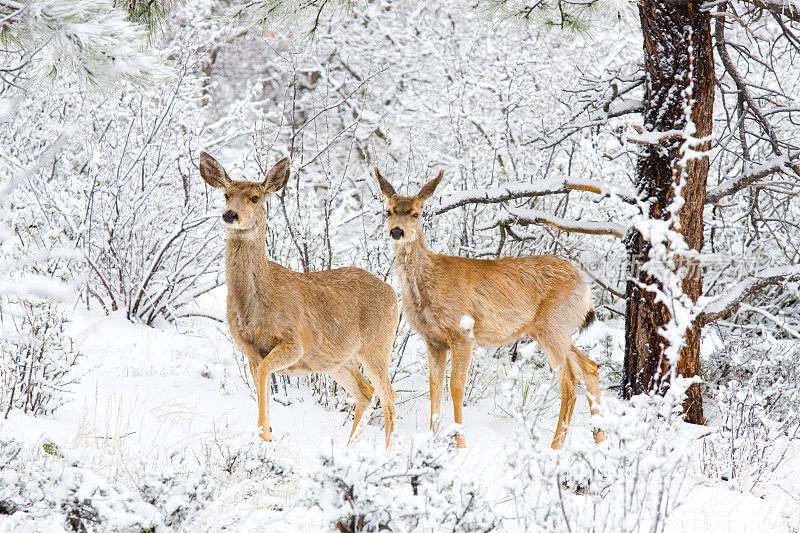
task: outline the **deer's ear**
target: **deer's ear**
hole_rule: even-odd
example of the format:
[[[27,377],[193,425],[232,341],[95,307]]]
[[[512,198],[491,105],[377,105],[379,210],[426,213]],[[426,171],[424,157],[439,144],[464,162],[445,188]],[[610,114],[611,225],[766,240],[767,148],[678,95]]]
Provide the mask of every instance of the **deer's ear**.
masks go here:
[[[382,194],[387,198],[391,198],[397,195],[396,191],[390,183],[381,175],[377,166],[377,164],[374,168],[374,172],[379,184]]]
[[[444,174],[444,170],[441,170],[437,176],[437,177],[431,180],[423,186],[417,196],[420,199],[424,201],[430,198],[434,193],[437,187],[441,181]]]
[[[199,155],[200,162],[199,166],[201,176],[206,183],[215,188],[226,188],[231,185],[231,181],[221,164],[206,152],[201,151]]]
[[[277,192],[283,188],[286,184],[290,175],[290,157],[285,157],[276,163],[268,172],[262,184],[266,194]]]

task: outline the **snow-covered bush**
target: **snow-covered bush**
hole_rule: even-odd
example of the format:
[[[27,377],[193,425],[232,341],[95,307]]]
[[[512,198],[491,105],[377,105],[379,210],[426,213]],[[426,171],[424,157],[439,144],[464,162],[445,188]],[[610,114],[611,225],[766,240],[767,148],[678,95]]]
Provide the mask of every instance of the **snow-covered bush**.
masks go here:
[[[607,398],[602,410],[602,418],[593,418],[591,422],[600,424],[608,437],[605,443],[596,446],[590,439],[577,439],[574,433],[586,428],[572,427],[572,444],[562,451],[554,452],[539,428],[544,407],[555,395],[550,387],[527,387],[522,396],[520,381],[527,382],[526,373],[519,364],[511,372],[511,378],[504,386],[508,412],[519,422],[516,438],[511,439],[507,448],[507,461],[513,473],[506,483],[508,508],[504,525],[528,531],[662,531],[671,511],[677,507],[693,486],[689,473],[691,435],[687,434],[680,418],[682,396],[689,382],[673,386],[666,397],[639,395],[626,404]]]
[[[166,466],[153,472],[145,472],[137,482],[137,488],[144,500],[159,510],[164,524],[169,527],[176,527],[189,520],[198,512],[203,510],[215,496],[216,482],[209,470],[197,469],[188,469],[184,458],[179,454],[174,454]]]
[[[63,260],[75,259],[76,220],[83,218],[84,211],[75,205],[83,203],[82,190],[85,180],[61,182],[52,179],[62,175],[58,163],[60,152],[83,118],[93,112],[96,101],[89,97],[101,91],[115,91],[125,79],[133,87],[164,82],[169,75],[162,62],[160,52],[147,47],[145,27],[128,20],[128,14],[113,1],[57,0],[37,0],[28,2],[0,2],[0,44],[0,125],[0,256],[0,296],[23,297],[30,296],[61,299],[70,297],[70,288],[62,284],[75,276]]]
[[[198,457],[186,450],[173,454],[164,465],[148,465],[134,476],[133,483],[127,484],[121,476],[109,480],[79,459],[79,454],[72,450],[63,450],[51,443],[40,443],[34,451],[26,450],[19,441],[3,436],[0,441],[0,514],[9,516],[1,527],[19,528],[35,523],[73,531],[156,531],[191,530],[193,522],[228,491],[243,484],[249,489],[258,487],[259,504],[277,506],[278,498],[271,502],[268,494],[295,482],[296,477],[291,466],[273,457],[263,441],[251,439],[209,443]],[[228,526],[237,519],[232,512]]]
[[[151,530],[159,523],[158,511],[144,501],[138,493],[127,488],[123,484],[108,482],[79,461],[67,459],[54,445],[44,446],[32,457],[28,457],[20,442],[6,437],[0,437],[0,514],[9,515],[3,524],[10,530],[29,528],[35,524],[42,529],[46,524],[51,530],[86,531],[106,531],[111,530],[127,532]]]
[[[252,492],[258,492],[259,506],[280,508],[282,491],[296,482],[297,475],[290,464],[275,457],[272,449],[256,436],[221,442],[217,440],[204,444],[202,452],[198,455],[183,451],[173,454],[164,465],[156,469],[147,467],[135,483],[143,498],[158,509],[166,526],[188,528],[215,502],[225,501],[225,494],[232,493],[247,495]]]
[[[38,259],[34,273],[77,282],[85,299],[110,311],[123,309],[129,318],[151,324],[159,320],[173,320],[186,312],[182,308],[222,282],[221,247],[209,245],[218,237],[211,229],[217,213],[209,214],[210,202],[196,173],[195,144],[202,131],[209,131],[203,113],[202,75],[203,51],[208,44],[210,22],[192,27],[190,20],[187,29],[171,25],[171,39],[159,44],[170,57],[170,77],[158,79],[158,87],[143,90],[134,83],[120,80],[108,94],[86,92],[69,76],[53,80],[51,93],[25,92],[4,84],[0,86],[3,102],[0,119],[5,122],[0,130],[0,167],[10,170],[11,182],[3,185],[4,217],[19,238],[11,239],[0,231],[0,242],[14,254],[12,263],[28,265]],[[100,31],[108,21],[97,14],[107,10],[112,17],[125,15],[104,1],[96,9],[78,0],[58,10],[53,2],[35,2],[19,16],[35,10],[38,16],[77,10],[79,17],[95,16]],[[239,132],[225,122],[208,133],[222,143]],[[149,70],[156,75],[164,69],[141,49],[142,56],[150,59]],[[73,20],[69,30],[79,34],[90,29]],[[98,36],[92,34],[83,45],[90,46]],[[144,47],[145,33],[137,26],[138,35]],[[165,2],[149,2],[149,9]],[[113,45],[115,41],[105,38],[104,45]],[[73,252],[62,258],[64,248]],[[89,50],[103,57],[107,53]],[[15,278],[21,274],[9,268]],[[138,9],[135,2],[125,6]],[[126,47],[117,53],[130,53]]]
[[[387,530],[400,532],[421,531],[490,531],[500,523],[487,500],[483,487],[459,470],[455,463],[457,456],[453,439],[455,431],[436,434],[423,434],[416,437],[408,453],[378,451],[364,447],[331,450],[322,454],[320,467],[312,472],[300,501],[305,506],[316,506],[322,510],[325,524],[342,532],[372,532]]]
[[[219,235],[211,229],[219,216],[212,206],[196,170],[196,141],[203,128],[201,81],[199,76],[198,37],[195,32],[185,32],[166,47],[174,58],[175,80],[157,90],[139,92],[128,89],[120,94],[114,102],[101,106],[80,132],[83,143],[81,150],[63,170],[66,175],[89,182],[85,221],[79,230],[83,237],[88,285],[86,297],[101,304],[107,311],[123,309],[129,318],[151,324],[159,320],[173,321],[185,312],[183,308],[197,297],[222,283],[222,249],[219,245]]]
[[[730,345],[719,349],[712,355],[709,367],[719,384],[713,392],[717,410],[714,414],[712,431],[703,441],[703,473],[713,480],[728,480],[741,489],[754,490],[763,478],[776,470],[786,459],[792,445],[800,442],[800,412],[797,408],[800,403],[800,368],[797,363],[800,352],[800,345],[795,341],[779,341],[767,335],[763,338],[734,338]]]
[[[35,302],[28,300],[19,300],[10,304],[11,308],[0,317],[5,323],[0,331],[6,333],[0,337],[0,368],[4,369],[0,375],[0,407],[7,418],[9,410],[16,409],[33,415],[50,414],[68,400],[69,386],[77,382],[76,367],[81,354],[74,346],[72,340],[65,331],[67,320],[57,306],[50,302]]]

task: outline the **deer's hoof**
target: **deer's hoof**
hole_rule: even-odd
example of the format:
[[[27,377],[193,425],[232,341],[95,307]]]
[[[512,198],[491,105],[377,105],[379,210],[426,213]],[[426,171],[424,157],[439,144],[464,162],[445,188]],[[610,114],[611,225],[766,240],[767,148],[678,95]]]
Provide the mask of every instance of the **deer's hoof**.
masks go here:
[[[595,443],[599,444],[600,443],[605,441],[606,437],[604,431],[597,429],[595,430],[594,431],[594,437]]]

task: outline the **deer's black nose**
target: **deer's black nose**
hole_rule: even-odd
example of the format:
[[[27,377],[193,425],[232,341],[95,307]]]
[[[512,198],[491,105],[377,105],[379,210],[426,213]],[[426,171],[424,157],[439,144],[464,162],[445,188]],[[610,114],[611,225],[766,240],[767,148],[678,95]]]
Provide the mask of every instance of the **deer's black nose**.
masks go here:
[[[238,216],[236,212],[229,210],[223,213],[222,217],[225,223],[232,223],[238,219]]]
[[[397,227],[390,229],[390,236],[395,240],[399,240],[403,237],[404,233],[404,232],[401,228]]]

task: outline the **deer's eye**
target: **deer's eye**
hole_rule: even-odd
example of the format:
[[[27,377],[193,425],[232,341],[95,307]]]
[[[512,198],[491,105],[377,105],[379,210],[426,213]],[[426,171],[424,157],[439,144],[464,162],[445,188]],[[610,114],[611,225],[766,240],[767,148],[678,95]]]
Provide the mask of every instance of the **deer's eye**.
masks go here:
[[[387,210],[386,213],[387,216],[391,216],[391,211],[389,210]]]
[[[260,200],[259,196],[253,196],[250,198],[251,202],[256,203]]]
[[[419,213],[415,213],[411,216],[414,218],[418,218],[419,217]]]

